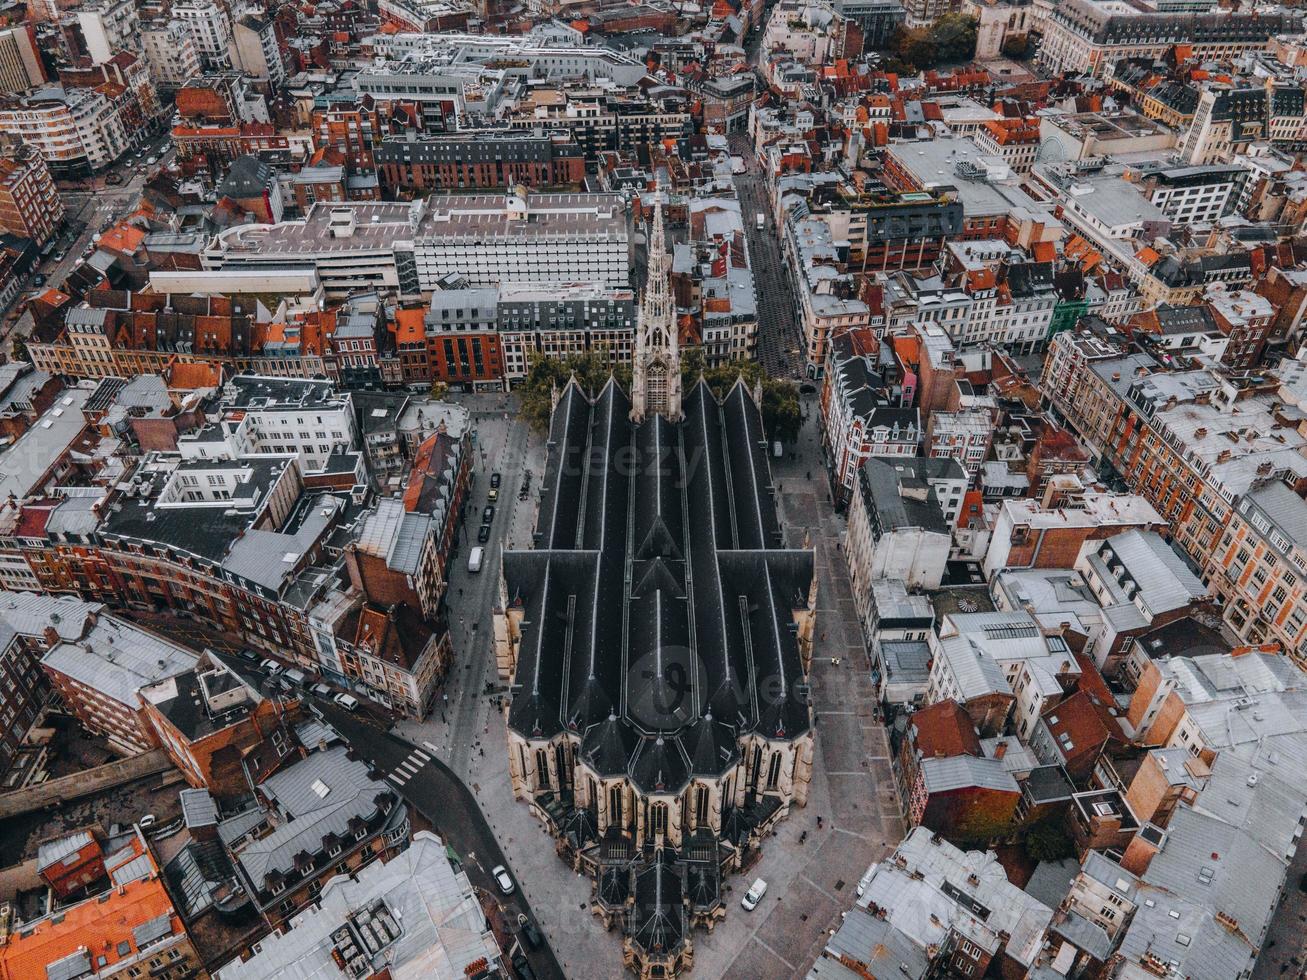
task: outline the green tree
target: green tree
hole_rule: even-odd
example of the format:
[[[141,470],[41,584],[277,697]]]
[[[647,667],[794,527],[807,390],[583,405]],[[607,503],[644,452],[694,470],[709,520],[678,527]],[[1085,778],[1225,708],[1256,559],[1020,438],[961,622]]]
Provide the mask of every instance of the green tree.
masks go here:
[[[591,394],[597,393],[612,375],[629,392],[631,378],[630,366],[615,364],[607,348],[597,348],[560,359],[537,354],[531,355],[526,379],[518,391],[523,417],[539,431],[547,431],[552,411],[552,393],[555,387],[561,390],[574,375],[581,387]]]
[[[718,399],[722,399],[741,376],[751,391],[761,382],[763,394],[761,412],[764,429],[768,438],[791,442],[798,436],[802,423],[798,386],[794,382],[770,377],[759,362],[747,360],[739,360],[708,368],[701,348],[687,348],[682,355],[682,385],[686,390],[702,376]]]
[[[1027,832],[1024,843],[1028,856],[1039,861],[1055,861],[1073,856],[1075,852],[1074,843],[1060,826],[1049,820],[1033,827]]]
[[[769,377],[760,364],[754,361],[740,360],[708,368],[701,348],[689,347],[681,352],[682,386],[687,391],[702,375],[717,398],[723,398],[741,376],[751,391],[761,382],[763,395],[761,413],[765,433],[769,439],[792,441],[798,436],[802,423],[798,386],[791,381]],[[556,386],[560,391],[574,375],[582,388],[592,395],[600,390],[611,374],[628,393],[631,387],[631,370],[628,365],[614,364],[607,349],[598,349],[560,359],[537,354],[530,358],[527,377],[518,390],[522,417],[539,431],[547,431],[552,411],[552,392]]]
[[[938,61],[944,63],[955,63],[969,61],[974,57],[977,37],[977,22],[974,18],[958,13],[947,13],[938,18],[929,29],[926,35],[935,47]]]
[[[439,380],[433,380],[431,384],[430,393],[430,398],[434,400],[443,400],[447,394],[449,387],[447,383]]]
[[[1019,60],[1026,58],[1029,53],[1029,36],[1025,34],[1013,34],[1005,38],[1001,48],[1002,54],[1006,57]]]

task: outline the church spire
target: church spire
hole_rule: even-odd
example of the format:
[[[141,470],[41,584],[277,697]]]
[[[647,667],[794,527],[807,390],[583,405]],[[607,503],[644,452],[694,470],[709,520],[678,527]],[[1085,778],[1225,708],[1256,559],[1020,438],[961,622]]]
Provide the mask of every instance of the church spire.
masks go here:
[[[660,414],[673,422],[681,419],[681,391],[679,343],[675,312],[669,290],[670,258],[666,250],[660,186],[656,185],[654,212],[648,239],[647,275],[639,313],[633,357],[632,421],[641,422],[648,414]]]

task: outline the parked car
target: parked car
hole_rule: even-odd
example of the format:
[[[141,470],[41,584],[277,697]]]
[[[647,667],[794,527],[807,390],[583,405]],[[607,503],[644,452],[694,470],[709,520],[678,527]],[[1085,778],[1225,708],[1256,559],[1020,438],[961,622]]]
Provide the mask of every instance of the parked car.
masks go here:
[[[515,886],[513,880],[504,866],[500,865],[493,868],[492,875],[500,891],[505,895],[513,894],[515,890]]]
[[[361,703],[357,699],[350,695],[344,693],[335,695],[332,699],[334,703],[348,711],[357,711]]]
[[[859,881],[856,887],[856,896],[861,897],[870,883],[873,876],[876,864],[872,864],[867,870]]]
[[[281,672],[283,669],[282,665],[271,659],[265,659],[260,662],[260,666],[271,675],[275,675]]]
[[[520,927],[520,935],[524,943],[533,949],[539,948],[542,943],[542,937],[538,929],[524,913],[519,913],[518,919]]]
[[[488,502],[494,503],[498,501],[499,493],[498,489],[492,487],[488,492]]]
[[[302,686],[307,681],[307,677],[304,672],[296,668],[292,668],[285,671],[284,677],[294,684]]]
[[[54,253],[52,257],[53,261],[58,262],[63,260],[66,256],[66,250],[60,249]]]
[[[319,682],[311,686],[309,690],[315,696],[326,698],[332,696],[332,690],[328,685]]]
[[[152,155],[146,161],[146,166],[152,166],[156,164],[158,159],[157,157]]]
[[[35,286],[44,286],[48,280],[45,274],[38,273],[32,277],[32,281]]]
[[[254,651],[246,649],[242,649],[237,654],[238,657],[250,663],[258,663],[260,658],[258,656]]]
[[[501,486],[502,478],[501,474],[498,472],[492,472],[490,479],[490,485],[492,489],[496,489]]]
[[[768,887],[767,882],[759,877],[753,883],[748,891],[741,901],[741,905],[745,910],[750,911],[754,910],[765,895]]]
[[[483,544],[487,543],[491,534],[491,526],[489,523],[480,525],[477,534],[477,539],[478,543]]]
[[[147,829],[153,826],[157,821],[156,815],[152,813],[148,813],[143,815],[138,822],[138,826],[143,829]]]
[[[536,980],[536,976],[525,956],[520,953],[512,957],[511,961],[513,968],[520,980]]]
[[[482,568],[484,555],[484,548],[480,547],[474,547],[470,552],[467,564],[468,571],[474,574],[480,572]],[[488,531],[488,526],[483,526],[482,531]]]
[[[482,515],[482,520],[483,524],[489,524],[493,521],[495,514],[495,507],[491,505],[484,508]]]

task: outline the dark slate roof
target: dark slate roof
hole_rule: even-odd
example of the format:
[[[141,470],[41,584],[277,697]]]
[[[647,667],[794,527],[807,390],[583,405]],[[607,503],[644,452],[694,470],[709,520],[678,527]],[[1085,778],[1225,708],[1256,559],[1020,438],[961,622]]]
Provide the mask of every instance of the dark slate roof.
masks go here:
[[[686,911],[683,903],[684,885],[677,868],[671,861],[672,854],[660,851],[654,862],[636,874],[634,904],[631,914],[630,938],[649,953],[658,954],[678,949],[687,930]]]
[[[755,731],[769,738],[795,738],[809,728],[806,686],[793,627],[793,609],[806,606],[814,572],[812,552],[782,549],[760,415],[745,384],[738,382],[721,402],[703,382],[687,393],[680,424],[656,415],[635,426],[626,393],[612,380],[592,399],[574,381],[564,388],[554,409],[534,550],[505,552],[504,571],[509,603],[523,610],[523,635],[509,725],[527,738],[547,738],[565,730],[581,734],[583,759],[604,775],[624,773],[645,790],[676,791],[694,774],[717,775],[736,763],[740,735]]]
[[[273,179],[271,168],[254,156],[246,155],[234,160],[226,176],[215,192],[217,199],[225,196],[237,199],[256,197],[263,194],[271,184]]]

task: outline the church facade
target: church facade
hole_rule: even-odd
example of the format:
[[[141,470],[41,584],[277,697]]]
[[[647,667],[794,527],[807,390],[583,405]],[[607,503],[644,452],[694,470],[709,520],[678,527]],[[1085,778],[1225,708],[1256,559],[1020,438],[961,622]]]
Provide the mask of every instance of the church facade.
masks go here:
[[[742,381],[719,400],[702,380],[683,393],[659,212],[655,218],[630,396],[613,381],[592,395],[571,381],[557,400],[551,423],[550,448],[532,550],[505,552],[494,637],[501,679],[511,684],[512,700],[506,712],[510,774],[516,797],[528,802],[554,838],[560,855],[593,878],[593,912],[623,930],[626,963],[639,977],[674,976],[693,965],[692,929],[712,926],[725,912],[721,880],[745,863],[775,822],[806,801],[812,766],[812,724],[807,682],[815,627],[816,593],[813,552],[782,546],[759,406]]]

